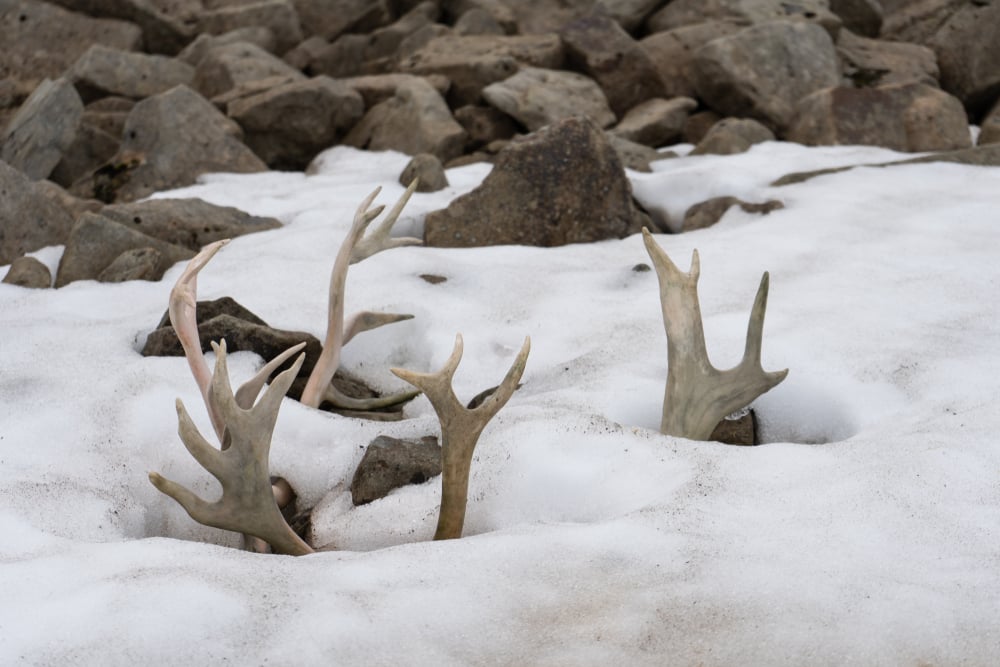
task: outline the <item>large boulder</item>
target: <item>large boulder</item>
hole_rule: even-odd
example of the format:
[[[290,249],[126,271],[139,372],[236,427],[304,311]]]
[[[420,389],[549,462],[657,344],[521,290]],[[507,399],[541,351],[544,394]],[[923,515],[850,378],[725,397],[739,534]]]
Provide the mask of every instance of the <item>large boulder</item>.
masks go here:
[[[856,144],[881,146],[899,151],[918,152],[955,150],[972,146],[966,115],[960,101],[940,89],[915,83],[875,88],[854,88],[838,87],[818,91],[799,101],[795,117],[785,137],[789,140],[808,145]]]
[[[856,87],[866,87],[910,83],[921,83],[934,86],[938,85],[939,72],[936,55],[930,48],[916,44],[861,37],[844,28],[839,33],[836,46],[845,76],[851,79]]]
[[[0,208],[0,265],[8,264],[26,253],[48,246],[64,243],[73,223],[72,217],[63,207],[41,192],[36,187],[23,173],[0,160],[0,191],[3,195],[3,204]]]
[[[334,144],[361,119],[364,112],[362,96],[345,83],[322,76],[303,81],[295,81],[269,89],[265,92],[235,100],[228,105],[228,114],[243,128],[247,145],[273,169],[303,170],[316,154]]]
[[[752,26],[741,31],[709,42],[695,53],[696,87],[700,96],[711,108],[726,115],[756,118],[776,129],[782,128],[790,121],[797,101],[816,90],[835,86],[840,83],[839,63],[833,42],[827,32],[817,25],[806,22],[776,21]]]
[[[429,213],[425,220],[424,238],[427,245],[442,247],[469,247],[516,244],[545,247],[623,237],[638,230],[645,221],[633,203],[631,187],[616,152],[596,125],[586,118],[571,118],[553,124],[528,136],[513,141],[497,155],[493,169],[478,188],[452,201],[447,208]]]
[[[715,0],[708,2],[704,0],[673,0],[650,17],[647,22],[648,32],[653,33],[710,21],[730,21],[746,25],[765,23],[777,20],[785,20],[806,22],[821,26],[834,37],[842,24],[840,18],[831,11],[827,0]]]
[[[196,66],[192,87],[207,98],[212,98],[245,84],[255,81],[277,77],[305,79],[303,74],[277,57],[254,44],[246,42],[236,42],[211,48],[202,58]]]
[[[30,178],[36,180],[47,178],[73,143],[83,115],[84,107],[79,95],[70,83],[64,79],[43,81],[24,103],[0,134],[0,159],[23,172]]]
[[[190,85],[194,75],[194,68],[188,64],[173,58],[114,49],[101,45],[93,45],[74,63],[67,73],[67,77],[75,86],[85,103],[110,95],[116,95],[131,98],[144,98],[170,89],[178,85]]]
[[[240,140],[242,133],[238,125],[226,117],[204,98],[185,86],[178,87],[139,102],[130,113],[125,128],[121,148],[111,162],[93,175],[74,184],[72,191],[79,196],[97,198],[108,203],[137,200],[160,190],[175,188],[194,183],[199,175],[210,172],[230,172],[247,173],[267,170],[266,165]]]
[[[574,72],[528,67],[523,67],[518,73],[503,81],[494,83],[483,89],[482,96],[492,106],[510,116],[532,131],[556,121],[575,116],[583,116],[589,118],[602,128],[610,126],[616,119],[601,88],[590,78]]]
[[[1000,2],[971,2],[957,10],[934,35],[927,44],[937,53],[941,76],[941,87],[960,99],[975,118],[984,113],[1000,94]]]
[[[696,77],[693,67],[694,53],[703,45],[713,40],[739,31],[743,28],[736,23],[725,21],[709,21],[651,34],[638,43],[646,51],[658,72],[659,78],[663,84],[666,97],[696,97],[695,81]]]

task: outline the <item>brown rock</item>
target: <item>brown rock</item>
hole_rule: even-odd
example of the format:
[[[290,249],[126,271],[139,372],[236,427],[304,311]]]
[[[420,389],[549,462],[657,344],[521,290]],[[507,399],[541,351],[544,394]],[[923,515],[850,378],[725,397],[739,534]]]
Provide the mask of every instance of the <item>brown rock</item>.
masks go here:
[[[410,484],[420,484],[440,474],[442,469],[441,448],[434,435],[416,440],[402,440],[386,436],[378,436],[368,446],[352,478],[351,487],[352,502],[356,506],[372,502],[384,497],[397,488]]]
[[[639,44],[647,53],[658,71],[660,79],[663,83],[666,97],[696,97],[695,80],[696,75],[693,68],[693,57],[697,49],[710,41],[739,31],[744,27],[732,22],[720,21],[709,21],[652,34],[642,39]]]
[[[689,115],[697,106],[697,102],[691,98],[681,97],[669,100],[661,99],[652,99],[642,103],[631,109],[610,132],[627,140],[655,148],[677,142],[680,138]]]
[[[723,196],[710,199],[691,206],[685,213],[681,231],[686,232],[709,227],[717,223],[726,212],[733,206],[738,205],[744,212],[751,213],[767,214],[775,210],[784,208],[784,204],[777,200],[769,200],[759,204],[746,202],[731,196]]]
[[[729,21],[745,25],[754,25],[776,21],[787,21],[806,22],[823,27],[834,38],[841,25],[841,19],[830,10],[827,0],[716,0],[712,2],[701,0],[673,0],[647,19],[648,32],[654,33],[709,21]]]
[[[256,1],[235,3],[198,13],[197,32],[213,34],[223,34],[237,29],[258,26],[266,26],[274,35],[276,52],[281,53],[287,51],[304,39],[297,12],[290,0],[254,0]]]
[[[177,59],[190,65],[196,67],[208,52],[216,48],[237,43],[250,43],[269,53],[276,53],[276,40],[273,31],[266,26],[248,26],[217,35],[203,33],[199,35],[191,42],[177,55]],[[325,45],[325,40],[319,40]]]
[[[872,38],[878,37],[881,30],[883,18],[883,10],[879,0],[829,0],[830,10],[840,18],[843,23],[843,27],[860,35]]]
[[[37,259],[32,257],[23,256],[16,259],[12,262],[7,273],[1,282],[8,284],[30,288],[52,288],[52,278],[51,273],[47,266]]]
[[[482,90],[482,96],[488,103],[518,121],[529,130],[533,131],[559,120],[577,116],[587,117],[601,127],[609,127],[616,119],[601,88],[590,78],[574,72],[528,67],[522,67],[516,74],[504,80],[491,84]]]
[[[837,52],[840,58],[845,76],[851,79],[856,87],[869,87],[908,83],[921,83],[937,87],[939,74],[936,56],[930,48],[920,45],[861,37],[845,29],[839,33],[837,41]]]
[[[207,52],[196,67],[192,87],[207,98],[212,98],[248,82],[275,77],[305,78],[302,74],[280,59],[257,46],[246,42],[238,42],[213,48]]]
[[[887,2],[883,1],[885,12],[880,38],[890,40],[925,44],[960,7],[969,4],[967,0],[907,0],[894,7],[886,7]]]
[[[608,132],[606,136],[619,158],[624,167],[636,171],[647,173],[652,171],[650,163],[661,158],[656,150],[645,145],[634,142],[612,133]]]
[[[3,204],[0,208],[0,265],[8,264],[20,256],[46,246],[64,243],[74,220],[59,204],[41,192],[23,173],[0,160],[0,191],[3,195]]]
[[[692,151],[690,155],[701,155],[708,154],[727,155],[745,152],[754,144],[775,140],[775,135],[764,125],[752,119],[732,118],[725,118],[712,126]]]
[[[394,18],[394,13],[388,0],[292,0],[299,17],[302,28],[306,35],[318,35],[328,40],[332,40],[347,32],[366,34],[382,26],[390,24]]]
[[[418,181],[417,192],[435,192],[445,188],[449,185],[443,166],[436,156],[424,153],[414,156],[404,169],[399,178],[399,183],[407,188],[416,178]]]
[[[463,13],[459,19],[455,21],[453,28],[454,34],[463,36],[476,35],[502,35],[507,33],[494,15],[484,8],[474,7]]]
[[[984,146],[982,145],[1000,143],[1000,97],[990,112],[986,114],[980,128],[980,133],[977,141],[977,145]]]
[[[418,30],[436,22],[439,15],[439,9],[437,4],[433,2],[423,2],[408,11],[397,20],[390,24],[372,31],[368,36],[368,43],[364,52],[364,60],[369,61],[392,57],[396,54],[400,45],[404,39]]]
[[[64,187],[70,187],[73,183],[89,174],[112,158],[118,150],[120,142],[118,138],[87,122],[80,124],[72,143],[63,153],[59,162],[49,176],[50,180]]]
[[[514,136],[518,130],[516,123],[510,116],[495,108],[486,106],[467,105],[454,111],[454,118],[465,130],[468,136],[467,146],[474,149],[481,147],[497,140],[507,140]]]
[[[573,118],[555,123],[526,137],[512,141],[497,157],[494,168],[479,187],[454,201],[445,209],[429,213],[425,220],[425,240],[427,245],[441,247],[470,247],[507,244],[552,246],[622,237],[635,232],[643,222],[632,201],[630,185],[617,155],[599,128],[586,118]]]
[[[754,410],[748,410],[746,414],[733,418],[728,417],[720,421],[707,440],[729,445],[744,446],[751,446],[760,444],[757,437],[756,418]]]
[[[0,158],[34,180],[47,178],[74,142],[84,110],[81,99],[71,84],[64,79],[43,81],[19,109],[0,134]]]
[[[85,103],[110,95],[116,95],[132,98],[144,98],[170,89],[177,85],[191,85],[195,69],[186,63],[172,58],[120,50],[93,44],[69,69],[67,77],[74,85]]]
[[[697,112],[689,116],[684,125],[682,132],[682,138],[685,143],[698,144],[707,134],[713,126],[722,120],[722,116],[713,111],[706,110]]]
[[[988,109],[1000,93],[1000,2],[971,2],[958,9],[942,26],[927,43],[936,53],[941,74],[941,85],[943,89],[959,98],[972,115],[977,118]]]
[[[418,77],[409,74],[389,73],[358,76],[341,79],[341,82],[353,89],[362,96],[366,110],[381,102],[393,97],[401,84],[411,81],[416,78],[424,78],[443,98],[447,93],[451,84],[446,77],[439,75],[433,75],[426,77]]]
[[[97,282],[116,283],[137,280],[156,281],[162,276],[162,272],[158,271],[158,267],[163,261],[162,255],[154,248],[146,247],[126,250],[113,260],[97,277]]]

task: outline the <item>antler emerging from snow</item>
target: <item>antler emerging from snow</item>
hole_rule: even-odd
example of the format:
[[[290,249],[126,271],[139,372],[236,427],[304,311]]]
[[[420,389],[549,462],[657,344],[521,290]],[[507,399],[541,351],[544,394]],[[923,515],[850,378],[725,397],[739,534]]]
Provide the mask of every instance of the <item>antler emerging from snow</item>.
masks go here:
[[[457,398],[452,387],[452,381],[463,353],[463,340],[460,333],[456,338],[453,353],[438,373],[422,373],[396,368],[390,369],[394,374],[420,389],[426,394],[437,414],[442,430],[442,499],[435,540],[459,538],[462,534],[467,502],[470,466],[478,438],[487,424],[512,396],[524,371],[530,348],[530,337],[526,340],[501,384],[483,403],[473,409],[466,409]]]
[[[697,440],[708,439],[716,425],[726,416],[748,405],[757,397],[773,388],[786,377],[788,370],[765,372],[761,365],[762,332],[769,284],[768,272],[763,274],[749,320],[744,356],[740,363],[732,369],[721,371],[712,366],[708,358],[697,290],[700,269],[697,249],[693,252],[690,272],[686,273],[679,270],[655,241],[648,230],[643,228],[643,240],[659,279],[662,310],[668,345],[668,374],[663,406],[661,431],[666,434]]]
[[[349,266],[386,249],[423,243],[420,239],[406,237],[392,240],[389,236],[391,229],[416,187],[418,181],[414,180],[381,224],[368,237],[364,237],[365,231],[371,222],[380,215],[384,207],[369,208],[382,188],[377,188],[358,206],[352,226],[342,244],[335,261],[330,278],[327,332],[321,355],[308,380],[300,400],[304,404],[317,408],[324,399],[338,399],[339,393],[328,389],[339,364],[341,349],[355,334],[394,322],[411,319],[412,315],[363,312],[353,316],[345,327],[344,315],[346,278]],[[413,397],[411,393],[392,397],[391,404]]]
[[[244,408],[239,405],[229,382],[224,341],[219,345],[213,344],[216,354],[216,365],[209,389],[209,397],[223,420],[232,446],[224,450],[215,449],[198,431],[180,400],[177,404],[179,434],[185,446],[194,458],[222,484],[222,495],[219,500],[209,503],[182,486],[155,473],[149,473],[149,479],[156,488],[179,503],[195,521],[206,525],[252,535],[266,541],[279,553],[302,555],[313,551],[286,523],[276,503],[270,477],[268,461],[271,439],[281,402],[304,360],[304,353],[300,355],[291,368],[278,375],[255,406]]]

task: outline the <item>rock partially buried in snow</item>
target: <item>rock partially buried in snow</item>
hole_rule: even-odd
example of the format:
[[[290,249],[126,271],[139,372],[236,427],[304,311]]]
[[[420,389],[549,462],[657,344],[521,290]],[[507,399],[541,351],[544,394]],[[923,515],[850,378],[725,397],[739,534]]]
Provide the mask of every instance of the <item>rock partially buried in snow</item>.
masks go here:
[[[448,181],[442,164],[436,156],[424,153],[414,156],[401,173],[399,180],[400,184],[407,188],[414,179],[418,180],[417,192],[436,192],[448,186]]]
[[[0,192],[5,193],[0,211],[0,265],[6,264],[27,253],[46,246],[64,243],[73,223],[73,217],[58,203],[33,184],[23,173],[0,160]]]
[[[351,487],[352,502],[355,506],[369,503],[384,497],[397,488],[411,484],[419,484],[441,474],[441,448],[434,436],[425,437],[418,440],[393,438],[388,436],[378,436],[368,446],[352,478]]]
[[[725,155],[745,152],[753,145],[761,142],[776,140],[773,132],[761,123],[752,119],[736,118],[726,118],[715,123],[698,143],[690,155],[714,154]]]
[[[26,256],[15,259],[11,264],[7,274],[3,279],[2,283],[30,288],[50,288],[52,284],[52,277],[49,268],[36,258]]]

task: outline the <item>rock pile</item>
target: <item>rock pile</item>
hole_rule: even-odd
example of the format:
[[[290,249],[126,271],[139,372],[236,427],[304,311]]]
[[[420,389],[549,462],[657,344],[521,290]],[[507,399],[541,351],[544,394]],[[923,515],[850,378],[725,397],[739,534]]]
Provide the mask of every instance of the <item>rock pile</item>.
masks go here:
[[[651,222],[633,201],[621,166],[642,169],[663,156],[652,149],[683,140],[698,144],[695,153],[733,153],[773,138],[811,144],[871,144],[903,151],[958,151],[972,147],[968,124],[980,124],[979,145],[1000,142],[1000,2],[957,0],[577,0],[559,3],[521,0],[229,0],[0,0],[0,192],[0,266],[47,244],[70,243],[74,262],[55,277],[57,285],[81,278],[156,278],[168,263],[187,256],[197,245],[157,236],[101,209],[102,203],[122,206],[160,190],[191,184],[203,172],[306,168],[318,152],[338,143],[373,150],[393,149],[419,157],[410,172],[427,174],[433,188],[447,183],[440,167],[480,160],[496,161],[497,182],[533,184],[497,203],[487,182],[474,203],[498,221],[472,230],[446,209],[428,217],[428,243],[525,243],[548,245],[621,236]],[[587,193],[606,192],[606,202],[589,207],[592,220],[579,220],[559,201],[572,201],[585,186]],[[515,210],[535,210],[546,219],[530,219],[512,220]],[[449,209],[473,205],[458,199]]]

